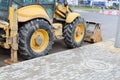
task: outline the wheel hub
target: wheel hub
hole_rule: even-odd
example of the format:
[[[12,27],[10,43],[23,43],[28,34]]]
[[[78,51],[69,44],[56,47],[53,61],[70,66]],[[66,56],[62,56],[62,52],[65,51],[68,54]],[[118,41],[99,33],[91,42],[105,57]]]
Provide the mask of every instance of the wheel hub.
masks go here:
[[[76,36],[80,36],[82,34],[80,30],[81,29],[79,29],[76,34],[78,35]]]
[[[43,29],[39,29],[35,31],[31,37],[30,44],[31,47],[34,52],[39,53],[45,50],[49,43],[49,36],[47,32],[45,32],[47,31]]]
[[[77,25],[75,30],[74,37],[75,41],[78,43],[83,39],[84,35],[84,25],[80,23],[80,24]]]
[[[40,46],[42,44],[43,40],[40,36],[40,35],[36,37],[35,41],[38,46]]]

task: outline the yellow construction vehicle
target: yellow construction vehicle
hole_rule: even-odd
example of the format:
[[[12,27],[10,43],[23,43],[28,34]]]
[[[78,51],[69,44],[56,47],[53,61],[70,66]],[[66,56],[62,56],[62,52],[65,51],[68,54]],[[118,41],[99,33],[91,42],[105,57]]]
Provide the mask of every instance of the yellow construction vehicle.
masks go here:
[[[85,27],[86,22],[84,20],[80,15],[80,14],[72,12],[68,5],[67,0],[63,0],[62,4],[58,1],[54,0],[0,0],[0,46],[1,46],[7,49],[11,49],[11,58],[12,59],[4,61],[7,62],[12,63],[17,62],[17,50],[20,55],[22,55],[25,59],[29,59],[41,56],[48,54],[49,50],[51,49],[55,39],[64,39],[64,41],[68,48],[73,48],[81,46],[83,41],[84,41],[85,33],[86,30]]]

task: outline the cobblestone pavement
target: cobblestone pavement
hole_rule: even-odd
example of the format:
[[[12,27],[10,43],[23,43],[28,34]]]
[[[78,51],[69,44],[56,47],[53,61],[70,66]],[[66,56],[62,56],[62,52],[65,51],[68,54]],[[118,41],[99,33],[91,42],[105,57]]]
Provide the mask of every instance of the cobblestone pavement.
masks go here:
[[[38,58],[31,60],[8,66],[0,68],[0,80],[120,80],[120,49],[115,48],[113,47],[114,43],[113,39],[109,41],[106,41],[91,45],[89,45],[75,49],[61,52],[54,54],[49,55],[44,57]]]

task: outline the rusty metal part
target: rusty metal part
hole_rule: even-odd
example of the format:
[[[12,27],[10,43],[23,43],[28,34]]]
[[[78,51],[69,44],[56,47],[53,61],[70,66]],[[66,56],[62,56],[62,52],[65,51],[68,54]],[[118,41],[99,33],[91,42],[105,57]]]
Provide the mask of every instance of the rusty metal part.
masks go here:
[[[11,58],[7,59],[4,60],[5,63],[9,65],[12,64],[19,62],[18,61],[17,50],[15,50],[11,49]]]
[[[85,41],[89,42],[94,43],[102,41],[101,28],[101,27],[100,23],[91,22],[87,22],[86,31]]]

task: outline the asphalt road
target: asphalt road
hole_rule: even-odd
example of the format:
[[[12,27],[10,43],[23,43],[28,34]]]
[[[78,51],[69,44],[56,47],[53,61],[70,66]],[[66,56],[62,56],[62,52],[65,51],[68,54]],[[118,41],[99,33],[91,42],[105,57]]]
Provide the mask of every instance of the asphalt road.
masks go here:
[[[107,15],[103,15],[98,13],[92,13],[84,12],[80,12],[81,16],[82,16],[86,19],[84,20],[95,22],[101,23],[102,32],[103,40],[107,40],[113,38],[115,38],[117,24],[118,16]],[[60,41],[55,41],[55,42],[51,51],[49,52],[51,53],[60,52],[61,51],[68,50],[63,41],[64,40],[58,40]],[[10,56],[10,51],[8,50],[0,49],[0,66],[5,66],[4,61],[3,63],[4,59],[11,57]],[[87,43],[83,44],[86,45],[86,44]]]

